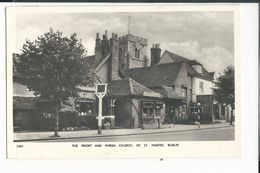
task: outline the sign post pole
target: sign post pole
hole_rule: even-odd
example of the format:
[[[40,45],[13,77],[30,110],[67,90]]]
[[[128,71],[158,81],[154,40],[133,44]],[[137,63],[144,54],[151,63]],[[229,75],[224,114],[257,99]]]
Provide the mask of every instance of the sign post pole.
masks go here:
[[[96,96],[97,96],[99,100],[98,113],[98,118],[97,116],[98,122],[98,134],[102,134],[102,121],[103,117],[102,116],[102,102],[103,98],[105,95],[107,91],[107,84],[97,84],[96,87]]]
[[[98,96],[99,100],[98,113],[98,134],[102,134],[102,101],[103,97],[100,95]]]

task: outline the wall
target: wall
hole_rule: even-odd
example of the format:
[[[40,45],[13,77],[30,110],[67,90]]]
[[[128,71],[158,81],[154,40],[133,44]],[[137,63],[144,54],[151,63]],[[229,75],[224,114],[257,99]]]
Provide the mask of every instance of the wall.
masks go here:
[[[127,65],[128,61],[127,62],[128,54],[128,41],[124,39],[120,39],[119,42],[119,49],[123,50],[122,51],[121,57],[120,55],[119,58],[119,62],[120,66],[124,68],[128,67],[128,63]]]
[[[117,34],[116,36],[113,32],[112,37],[110,40],[111,52],[111,56],[109,60],[108,77],[109,75],[108,79],[109,81],[116,80],[120,79],[118,72],[119,62],[119,41],[117,37]]]
[[[136,45],[135,47],[135,42],[128,42],[128,47],[129,59],[130,57],[129,62],[129,68],[143,67],[146,66],[147,47],[145,45],[141,45],[140,52],[140,58],[136,58],[135,55],[135,51]]]
[[[40,113],[35,110],[25,110],[17,109],[13,111],[13,119],[14,129],[15,131],[22,130],[38,130],[39,128],[39,122],[38,120],[39,114]]]
[[[193,89],[192,87],[193,95],[192,101],[194,102],[197,102],[196,97],[198,95],[211,95],[212,93],[213,82],[211,81],[205,80],[200,78],[194,77],[192,79],[192,83]],[[200,87],[199,89],[200,82],[203,82],[204,90],[204,91],[202,94],[200,91]]]
[[[191,100],[191,94],[190,90],[192,85],[191,81],[191,77],[188,75],[187,68],[185,63],[182,63],[182,65],[178,75],[176,79],[174,84],[175,86],[175,91],[177,94],[177,95],[181,96],[182,90],[182,85],[183,85],[187,87],[187,102],[188,104]]]
[[[213,95],[197,95],[197,101],[202,104],[202,113],[201,120],[208,121],[208,122],[212,122],[213,120]]]
[[[138,128],[141,127],[141,109],[140,107],[141,101],[135,98],[133,98],[132,100],[131,98],[132,106],[132,117],[134,120],[134,128]]]
[[[117,98],[115,102],[115,123],[116,127],[127,128],[132,128],[132,110],[131,99],[129,98]]]
[[[119,46],[122,50],[123,57],[120,58],[120,65],[125,64],[124,68],[132,68],[148,66],[151,65],[148,63],[150,63],[149,59],[147,57],[147,39],[146,39],[128,34],[129,35],[124,36],[119,38]],[[137,42],[139,43],[140,47],[140,58],[136,58],[135,55],[135,50],[136,46],[135,46]]]

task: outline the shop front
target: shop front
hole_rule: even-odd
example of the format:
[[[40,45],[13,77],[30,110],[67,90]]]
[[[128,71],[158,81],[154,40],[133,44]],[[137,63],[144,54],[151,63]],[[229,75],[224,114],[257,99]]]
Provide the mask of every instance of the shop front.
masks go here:
[[[142,108],[142,114],[141,116],[142,128],[160,128],[160,127],[162,120],[163,116],[162,115],[163,110],[162,112],[163,107],[164,109],[164,104],[162,101],[154,100],[144,100],[141,102]]]

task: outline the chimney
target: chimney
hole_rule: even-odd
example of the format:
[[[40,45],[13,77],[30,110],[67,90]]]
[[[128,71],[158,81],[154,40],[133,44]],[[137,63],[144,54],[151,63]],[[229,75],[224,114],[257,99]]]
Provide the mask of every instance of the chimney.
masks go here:
[[[99,63],[102,57],[102,48],[101,41],[99,36],[99,32],[98,34],[97,32],[96,37],[95,52],[95,64]]]
[[[120,79],[118,71],[119,69],[119,41],[117,35],[117,34],[112,33],[112,36],[110,40],[110,52],[111,54],[109,62],[108,77],[108,79],[109,81],[116,80]]]
[[[151,66],[158,64],[160,60],[161,54],[160,44],[153,44],[152,48],[150,49],[151,51]]]
[[[104,58],[108,55],[109,51],[109,46],[110,48],[109,43],[109,42],[107,34],[107,30],[105,30],[105,35],[104,33],[103,38],[101,42],[102,50],[102,57]]]

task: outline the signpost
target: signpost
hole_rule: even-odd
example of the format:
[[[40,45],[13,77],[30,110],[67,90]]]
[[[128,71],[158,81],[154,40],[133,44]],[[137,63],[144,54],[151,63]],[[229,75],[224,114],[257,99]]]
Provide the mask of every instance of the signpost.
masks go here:
[[[102,113],[102,100],[105,95],[107,91],[107,84],[96,84],[96,91],[95,93],[99,99],[98,114],[98,134],[102,134],[102,118],[103,120]]]

